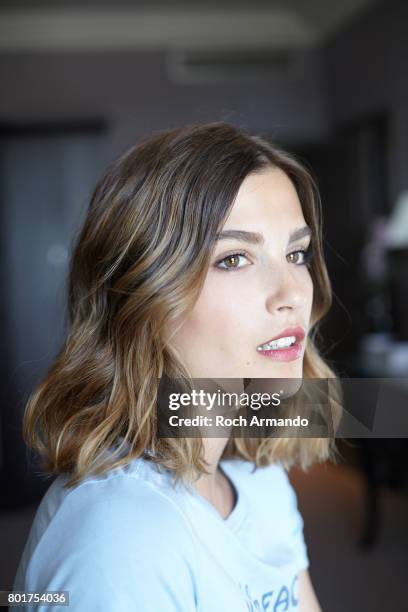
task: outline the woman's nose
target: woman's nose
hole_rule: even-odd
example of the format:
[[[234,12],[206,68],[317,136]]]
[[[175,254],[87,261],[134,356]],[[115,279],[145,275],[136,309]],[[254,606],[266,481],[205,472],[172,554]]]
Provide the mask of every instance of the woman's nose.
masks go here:
[[[269,285],[266,297],[265,305],[268,312],[273,313],[286,308],[292,310],[298,309],[302,307],[307,303],[309,296],[309,284],[304,281],[300,282],[299,275],[286,272],[282,272],[278,280]]]

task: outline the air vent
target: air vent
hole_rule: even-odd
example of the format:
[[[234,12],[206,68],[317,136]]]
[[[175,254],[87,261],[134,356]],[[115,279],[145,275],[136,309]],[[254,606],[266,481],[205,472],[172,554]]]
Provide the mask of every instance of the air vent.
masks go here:
[[[229,50],[192,50],[176,51],[168,55],[168,74],[172,81],[186,83],[216,81],[258,79],[272,78],[286,76],[292,71],[296,59],[293,51],[280,50]]]

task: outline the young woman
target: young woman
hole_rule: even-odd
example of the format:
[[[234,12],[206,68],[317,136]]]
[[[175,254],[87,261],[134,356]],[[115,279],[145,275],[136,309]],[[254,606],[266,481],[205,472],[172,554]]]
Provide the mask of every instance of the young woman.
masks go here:
[[[97,186],[72,257],[69,281],[69,327],[66,341],[45,379],[32,395],[25,412],[24,429],[26,442],[44,457],[43,470],[57,476],[39,506],[15,579],[15,591],[68,591],[70,609],[76,612],[237,612],[255,610],[316,612],[321,611],[308,573],[309,559],[295,493],[286,474],[291,464],[306,467],[335,456],[334,438],[266,438],[228,437],[162,438],[157,435],[157,404],[159,380],[164,376],[216,379],[261,378],[332,378],[336,375],[322,359],[314,342],[318,322],[331,307],[331,289],[322,255],[320,209],[316,188],[307,170],[291,156],[261,139],[222,122],[164,131],[133,148],[111,166]],[[281,349],[270,341],[281,336],[297,340],[294,349]]]

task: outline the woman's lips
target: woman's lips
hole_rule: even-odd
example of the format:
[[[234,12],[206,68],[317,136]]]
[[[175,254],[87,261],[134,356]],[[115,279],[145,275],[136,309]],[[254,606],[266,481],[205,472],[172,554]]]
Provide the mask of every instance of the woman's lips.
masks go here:
[[[298,341],[295,344],[289,347],[278,349],[260,350],[256,350],[259,354],[276,361],[286,362],[291,361],[298,359],[302,356],[303,350],[302,343]]]

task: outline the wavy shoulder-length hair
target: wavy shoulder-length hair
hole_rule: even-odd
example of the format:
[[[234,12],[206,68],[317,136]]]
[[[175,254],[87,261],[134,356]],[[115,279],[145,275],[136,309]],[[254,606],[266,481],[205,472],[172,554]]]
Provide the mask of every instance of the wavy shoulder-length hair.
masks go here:
[[[29,397],[24,416],[23,432],[26,443],[40,454],[44,473],[69,473],[66,487],[73,486],[89,474],[103,473],[141,456],[173,471],[176,481],[206,473],[203,439],[199,438],[162,438],[157,435],[157,405],[159,381],[165,376],[186,378],[188,374],[164,335],[168,325],[180,324],[197,299],[204,282],[216,236],[226,219],[242,182],[248,175],[272,166],[283,170],[295,186],[307,225],[312,229],[313,258],[310,267],[314,290],[310,326],[303,362],[303,377],[308,378],[336,378],[336,374],[320,355],[316,344],[317,324],[328,311],[332,301],[332,291],[322,253],[321,204],[315,182],[306,168],[294,157],[261,138],[225,123],[221,122],[177,128],[161,132],[132,148],[110,166],[95,188],[84,223],[76,240],[70,263],[68,293],[68,329],[65,341],[43,380]],[[241,458],[253,462],[255,468],[278,461],[287,468],[297,463],[304,470],[313,463],[337,458],[334,436],[318,438],[258,438],[230,437],[222,458]],[[334,400],[332,414],[336,427],[340,419],[341,407],[338,395]]]

